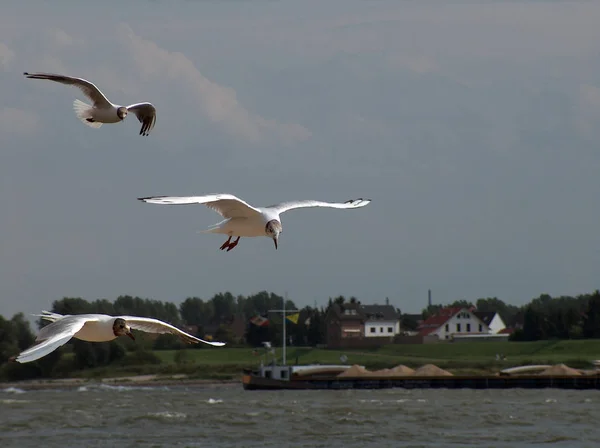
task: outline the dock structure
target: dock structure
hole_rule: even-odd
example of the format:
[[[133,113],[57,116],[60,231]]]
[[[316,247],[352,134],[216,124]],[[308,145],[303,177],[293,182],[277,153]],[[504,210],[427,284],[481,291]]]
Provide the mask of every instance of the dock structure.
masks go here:
[[[244,390],[302,389],[312,390],[317,389],[340,390],[357,389],[388,389],[392,388],[417,389],[507,389],[515,388],[532,389],[542,389],[547,388],[581,390],[600,390],[600,375],[562,376],[523,375],[507,376],[501,375],[479,376],[426,376],[422,377],[410,376],[393,378],[387,377],[365,377],[355,378],[347,377],[295,378],[285,381],[261,377],[245,372],[242,379]]]

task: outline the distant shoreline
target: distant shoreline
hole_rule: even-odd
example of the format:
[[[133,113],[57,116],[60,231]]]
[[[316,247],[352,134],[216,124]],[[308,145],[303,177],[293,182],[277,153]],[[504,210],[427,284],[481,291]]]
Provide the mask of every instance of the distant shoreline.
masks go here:
[[[97,385],[122,386],[149,387],[184,386],[206,386],[208,387],[228,385],[227,386],[239,385],[241,388],[241,381],[238,379],[220,380],[210,379],[190,378],[186,375],[137,375],[114,378],[99,378],[97,379],[81,378],[46,379],[18,381],[0,382],[0,392],[7,389],[18,389],[26,391],[32,390],[55,389],[72,389],[84,386]]]

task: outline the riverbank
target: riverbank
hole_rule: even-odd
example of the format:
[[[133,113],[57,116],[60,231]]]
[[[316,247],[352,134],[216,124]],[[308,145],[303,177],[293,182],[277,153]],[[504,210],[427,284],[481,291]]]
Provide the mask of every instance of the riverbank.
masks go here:
[[[0,382],[0,391],[13,390],[21,390],[25,391],[49,389],[76,389],[87,386],[94,385],[104,385],[116,387],[122,386],[147,387],[156,387],[179,386],[184,385],[197,386],[201,385],[207,387],[240,386],[240,379],[226,379],[222,380],[191,378],[187,375],[183,374],[177,374],[175,375],[137,375],[120,377],[100,378],[75,378],[45,379],[5,382]]]
[[[471,342],[424,344],[393,344],[370,350],[335,350],[306,347],[287,347],[287,360],[289,364],[338,364],[343,357],[346,363],[362,365],[371,370],[381,370],[402,364],[414,369],[427,364],[433,364],[456,375],[472,375],[479,376],[492,375],[504,369],[521,365],[544,364],[553,365],[563,363],[576,369],[590,369],[594,361],[600,358],[600,340],[567,340],[562,341],[510,342]],[[134,384],[139,385],[210,384],[229,384],[241,382],[241,371],[254,368],[261,362],[269,363],[274,356],[279,360],[283,357],[280,348],[273,349],[273,354],[265,350],[248,347],[234,347],[212,348],[191,348],[180,350],[156,350],[152,352],[158,362],[152,363],[139,363],[139,357],[129,358],[104,366],[71,371],[54,372],[55,377],[61,376],[65,379],[56,378],[14,383],[10,382],[0,383],[0,388],[13,387],[17,384],[24,384],[29,388],[56,387],[78,387],[83,384],[92,383],[120,385]],[[61,361],[67,363],[71,354],[65,353]]]

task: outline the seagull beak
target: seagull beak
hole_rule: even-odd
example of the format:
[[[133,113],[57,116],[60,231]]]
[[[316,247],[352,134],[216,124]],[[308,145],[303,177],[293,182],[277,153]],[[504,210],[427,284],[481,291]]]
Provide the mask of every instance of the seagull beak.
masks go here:
[[[278,246],[278,239],[279,238],[275,237],[273,239],[276,250],[277,250]]]

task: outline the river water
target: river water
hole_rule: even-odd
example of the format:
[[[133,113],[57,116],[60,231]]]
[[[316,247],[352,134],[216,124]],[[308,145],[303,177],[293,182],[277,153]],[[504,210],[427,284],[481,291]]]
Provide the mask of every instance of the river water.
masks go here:
[[[530,390],[445,390],[309,391],[244,391],[240,385],[145,387],[89,385],[77,389],[25,391],[16,388],[0,389],[0,448],[129,447],[392,447],[529,447],[535,444],[552,447],[597,447],[600,442],[600,391]]]

